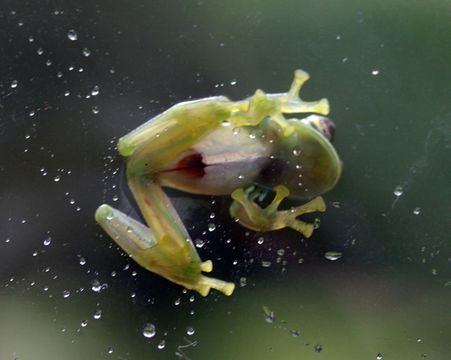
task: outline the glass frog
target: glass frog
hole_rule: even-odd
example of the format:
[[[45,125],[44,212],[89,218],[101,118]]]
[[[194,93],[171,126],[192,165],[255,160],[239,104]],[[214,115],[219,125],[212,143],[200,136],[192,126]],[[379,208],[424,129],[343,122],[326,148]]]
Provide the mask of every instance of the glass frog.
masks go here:
[[[296,218],[305,213],[325,211],[325,203],[319,195],[328,191],[337,183],[342,171],[342,164],[331,142],[334,134],[334,125],[328,118],[313,114],[303,119],[291,118],[287,120],[283,114],[315,113],[326,116],[330,110],[327,99],[309,102],[300,99],[299,92],[309,75],[301,70],[296,70],[293,83],[287,93],[267,94],[258,89],[250,98],[236,102],[221,96],[180,103],[148,121],[119,140],[118,149],[123,156],[128,157],[126,173],[129,185],[148,227],[105,203],[98,208],[95,215],[96,220],[109,235],[141,266],[172,281],[206,296],[212,287],[230,296],[236,286],[232,283],[205,276],[202,272],[211,272],[213,266],[211,260],[202,262],[185,227],[162,187],[170,187],[195,194],[218,195],[230,195],[233,200],[229,213],[243,226],[258,231],[268,231],[289,227],[308,237],[312,234],[313,226]],[[286,210],[278,210],[280,202],[289,195],[301,200],[311,200],[305,204]],[[259,202],[271,188],[275,195],[271,203],[262,208]]]

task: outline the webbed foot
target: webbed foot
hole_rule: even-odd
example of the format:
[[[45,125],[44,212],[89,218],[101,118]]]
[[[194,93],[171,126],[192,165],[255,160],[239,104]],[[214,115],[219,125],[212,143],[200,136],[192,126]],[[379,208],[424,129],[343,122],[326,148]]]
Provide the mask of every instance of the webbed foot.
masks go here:
[[[289,210],[277,210],[282,200],[289,195],[289,190],[285,186],[279,185],[274,188],[276,194],[272,202],[266,208],[262,208],[253,201],[259,196],[260,192],[252,187],[245,190],[241,188],[234,191],[231,195],[234,200],[230,208],[231,217],[237,218],[240,224],[252,230],[261,231],[277,230],[285,227],[289,227],[300,232],[307,238],[311,236],[314,228],[313,224],[298,220],[297,217],[303,214],[319,211],[325,211],[326,206],[322,197],[318,197],[307,203],[293,208]]]

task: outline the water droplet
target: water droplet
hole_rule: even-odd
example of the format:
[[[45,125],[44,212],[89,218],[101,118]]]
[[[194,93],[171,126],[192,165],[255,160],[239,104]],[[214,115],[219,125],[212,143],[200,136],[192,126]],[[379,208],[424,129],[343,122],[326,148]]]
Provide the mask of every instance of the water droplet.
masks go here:
[[[84,320],[81,322],[81,326],[83,327],[86,327],[88,324],[88,320]]]
[[[247,285],[247,281],[246,277],[241,277],[239,280],[240,286],[243,287]]]
[[[258,244],[260,245],[264,243],[264,238],[263,237],[259,237],[257,241]]]
[[[298,156],[301,154],[301,149],[300,149],[296,147],[294,148],[293,149],[293,155]]]
[[[98,85],[96,85],[92,88],[91,93],[92,96],[97,96],[99,93],[100,89]]]
[[[51,241],[52,241],[51,237],[46,238],[43,242],[44,246],[46,246],[50,245]]]
[[[79,261],[79,264],[82,265],[82,266],[86,264],[86,261],[84,257],[81,257]]]
[[[108,354],[112,354],[114,350],[112,349],[114,348],[110,347],[107,349],[107,352]]]
[[[342,257],[342,253],[340,252],[329,251],[324,254],[325,258],[332,261],[335,261],[341,258]]]
[[[69,40],[74,41],[76,41],[78,38],[77,32],[74,30],[72,29],[68,31],[67,35]]]
[[[99,112],[99,108],[96,106],[92,106],[92,107],[91,109],[93,114],[98,114]]]
[[[45,64],[47,65],[45,66],[51,66],[52,65],[52,61],[49,59],[48,59]]]
[[[322,350],[323,349],[321,345],[319,344],[317,344],[314,346],[315,352],[320,353]]]
[[[262,267],[268,268],[269,267],[273,264],[272,263],[271,261],[264,261],[264,259],[261,263]]]
[[[204,244],[204,241],[200,239],[195,239],[195,246],[198,248],[202,248]]]
[[[54,177],[54,182],[59,182],[60,180],[60,176],[58,175]]]
[[[416,207],[413,211],[414,216],[415,215],[419,215],[421,213],[421,209],[420,207]]]
[[[208,229],[211,233],[212,232],[216,229],[216,225],[213,223],[209,223],[208,225]]]
[[[402,186],[397,186],[394,190],[394,192],[393,190],[394,195],[398,197],[402,195],[404,190]]]
[[[279,256],[283,256],[285,254],[285,250],[283,249],[279,249],[278,248],[277,253]]]
[[[41,55],[45,52],[44,51],[42,48],[38,48],[37,50],[37,54],[40,55]]]
[[[101,285],[99,280],[96,279],[92,281],[91,284],[92,287],[90,288],[95,292],[100,292],[101,288]]]
[[[119,197],[116,193],[112,198],[112,201],[116,202],[117,200],[118,202]]]
[[[181,300],[182,299],[178,298],[174,301],[174,305],[176,306],[180,305],[181,301]]]
[[[375,76],[379,74],[379,70],[374,70],[370,73],[374,76]]]
[[[32,117],[35,115],[35,111],[33,110],[32,109],[29,113],[29,116]]]
[[[34,42],[34,37],[32,36],[30,36],[29,35],[28,40],[30,43]]]
[[[341,207],[341,203],[337,201],[336,201],[332,203],[332,206],[336,208],[340,208]]]
[[[102,314],[102,310],[101,309],[97,309],[94,311],[93,318],[97,320],[101,318]]]
[[[10,88],[16,88],[18,85],[18,81],[16,80],[14,80],[12,81],[10,86],[12,87]]]
[[[233,131],[233,135],[238,135],[240,131],[240,127],[237,127],[233,128],[232,133]]]
[[[433,268],[432,271],[431,269],[432,275],[436,276],[438,273],[437,269]]]
[[[378,353],[376,357],[377,360],[382,360],[383,359],[383,355],[380,353]]]
[[[143,336],[147,338],[151,338],[155,336],[156,332],[156,326],[151,323],[148,323],[144,324],[142,332]]]
[[[160,350],[165,348],[166,342],[165,344],[165,340],[161,340],[158,345],[158,349],[160,349]]]
[[[249,138],[254,139],[256,138],[256,134],[255,131],[251,131],[249,134]]]
[[[64,93],[65,98],[66,97],[70,95],[70,91],[68,90],[67,89]]]
[[[86,57],[90,56],[91,52],[88,48],[84,48],[82,52],[85,57]]]
[[[230,85],[232,85],[232,86],[237,84],[237,80],[233,79],[234,80],[230,81]]]
[[[270,310],[267,306],[263,306],[262,308],[263,310],[265,321],[269,323],[274,323],[275,319],[274,312]]]
[[[192,335],[195,333],[195,329],[191,326],[188,326],[186,329],[186,331],[187,335],[191,336]]]
[[[290,330],[291,335],[294,337],[298,337],[300,334],[300,332],[296,330]]]
[[[417,338],[416,340],[419,344],[422,340],[421,338]]]
[[[63,293],[63,298],[68,298],[70,295],[70,291],[68,290],[64,290]]]

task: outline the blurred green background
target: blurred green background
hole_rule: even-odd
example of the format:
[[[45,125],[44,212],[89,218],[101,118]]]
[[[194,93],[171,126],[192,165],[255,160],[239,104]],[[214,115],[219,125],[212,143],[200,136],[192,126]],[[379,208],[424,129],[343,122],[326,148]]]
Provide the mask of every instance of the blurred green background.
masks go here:
[[[451,123],[450,118],[451,6],[449,1],[315,1],[66,1],[22,2],[3,0],[0,12],[0,136],[0,359],[377,359],[448,359],[451,352],[450,278],[451,180]],[[134,216],[140,217],[124,179],[123,162],[115,148],[116,139],[179,101],[219,95],[241,100],[259,88],[271,93],[287,90],[295,68],[307,70],[312,76],[300,95],[306,100],[328,97],[337,130],[334,144],[344,163],[344,175],[335,189],[324,196],[329,210],[320,216],[321,226],[308,241],[290,230],[260,234],[241,228],[228,217],[229,198],[196,197],[168,190],[193,239],[204,239],[205,245],[197,250],[203,259],[211,258],[215,265],[214,276],[237,283],[237,290],[230,298],[213,291],[206,299],[141,269],[122,253],[93,221],[95,208],[104,201]],[[323,257],[327,251],[340,251],[344,256],[334,262]],[[142,333],[146,324],[154,324],[156,334],[148,339]]]

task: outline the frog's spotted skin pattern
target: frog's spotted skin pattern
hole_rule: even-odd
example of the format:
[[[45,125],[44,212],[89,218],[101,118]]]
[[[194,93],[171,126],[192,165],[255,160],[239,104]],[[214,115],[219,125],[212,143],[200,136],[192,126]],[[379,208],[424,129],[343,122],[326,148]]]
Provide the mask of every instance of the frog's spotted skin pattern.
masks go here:
[[[245,227],[258,231],[267,231],[290,227],[308,237],[313,233],[313,225],[297,219],[304,213],[325,211],[324,201],[319,195],[331,189],[340,178],[342,167],[341,162],[330,141],[334,132],[333,123],[327,118],[315,115],[301,120],[285,118],[284,114],[305,113],[329,114],[329,105],[327,99],[309,102],[300,99],[299,92],[309,75],[301,70],[296,70],[293,82],[288,92],[277,94],[267,94],[258,89],[253,96],[245,100],[234,102],[222,96],[181,103],[148,121],[119,140],[118,149],[122,155],[128,157],[127,166],[128,183],[148,226],[144,225],[106,204],[100,206],[95,213],[96,220],[111,237],[138,263],[145,268],[189,289],[195,290],[205,297],[212,287],[230,296],[234,290],[235,284],[205,276],[201,272],[211,272],[214,266],[210,260],[202,262],[183,223],[161,187],[166,186],[197,194],[230,195],[234,199],[229,212]],[[255,203],[262,187],[272,189],[276,193],[273,201],[264,209]],[[313,200],[288,210],[277,210],[280,204],[288,195]]]

